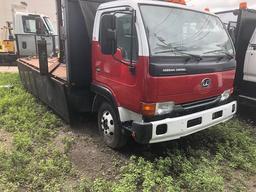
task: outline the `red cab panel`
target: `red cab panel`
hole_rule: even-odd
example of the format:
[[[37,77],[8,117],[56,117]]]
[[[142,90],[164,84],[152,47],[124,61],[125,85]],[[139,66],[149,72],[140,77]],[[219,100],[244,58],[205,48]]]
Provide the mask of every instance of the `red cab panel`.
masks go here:
[[[211,73],[190,75],[173,76],[161,77],[154,77],[148,76],[147,87],[148,85],[148,92],[146,100],[149,102],[160,102],[173,101],[177,104],[187,103],[212,97],[220,95],[226,90],[233,88],[233,81],[235,74],[235,70],[230,70],[232,71],[227,71]],[[204,87],[202,84],[205,79],[210,79],[210,83],[208,87]]]

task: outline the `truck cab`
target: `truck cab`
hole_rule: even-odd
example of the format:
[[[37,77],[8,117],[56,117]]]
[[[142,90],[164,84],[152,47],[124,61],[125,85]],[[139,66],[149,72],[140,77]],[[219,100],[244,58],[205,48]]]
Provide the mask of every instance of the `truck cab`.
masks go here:
[[[162,142],[180,138],[208,128],[232,118],[236,112],[236,101],[232,101],[233,86],[236,64],[234,47],[231,39],[219,18],[215,15],[208,12],[191,9],[185,6],[164,1],[148,0],[120,0],[116,1],[102,0],[57,0],[59,28],[60,38],[60,50],[64,50],[60,55],[59,62],[60,64],[48,73],[34,65],[37,61],[29,60],[20,60],[19,69],[22,81],[25,87],[45,102],[64,118],[68,118],[73,111],[94,112],[98,113],[98,128],[106,144],[113,148],[121,148],[126,142],[129,135],[136,141],[144,144]],[[40,62],[39,66],[47,65],[51,67],[50,63]]]
[[[16,60],[21,57],[35,56],[38,54],[37,49],[37,41],[43,39],[47,40],[47,54],[50,56],[54,55],[58,49],[58,37],[56,32],[53,27],[52,23],[49,17],[39,14],[35,14],[13,10],[13,17],[12,21],[7,21],[5,26],[1,27],[0,42],[0,65],[17,65]]]
[[[238,100],[241,105],[246,105],[251,107],[256,108],[256,91],[255,93],[256,85],[256,69],[255,65],[256,45],[255,47],[256,41],[256,10],[247,8],[246,3],[242,3],[239,9],[231,10],[217,13],[226,26],[229,33],[235,45],[236,50],[237,70],[235,80],[235,95],[237,96]]]
[[[18,54],[20,57],[29,56],[33,56],[37,55],[36,49],[37,51],[36,44],[37,40],[39,40],[43,38],[47,40],[48,50],[49,57],[51,55],[52,55],[57,44],[56,41],[57,34],[53,27],[51,20],[47,16],[39,14],[35,14],[23,12],[15,12],[14,17],[13,26],[13,30],[16,38],[17,50]]]
[[[46,16],[41,14],[36,14],[21,12],[16,12],[14,16],[14,33],[17,34],[24,34],[35,33],[44,35],[48,35],[52,34],[53,35],[57,35],[56,31],[55,30],[49,17]],[[41,25],[41,31],[36,30],[38,29],[36,25]]]
[[[103,4],[99,7],[95,17],[92,47],[93,54],[92,71],[92,86],[105,88],[113,95],[120,115],[120,122],[131,122],[130,127],[135,136],[142,135],[146,141],[151,143],[176,139],[216,124],[220,120],[227,120],[235,113],[234,103],[226,104],[228,97],[232,94],[236,63],[234,55],[234,47],[219,18],[214,15],[189,9],[184,6],[165,2],[153,1],[119,1]],[[116,36],[111,44],[112,30]],[[214,118],[214,113],[220,113],[220,117]],[[146,133],[151,135],[146,137]]]

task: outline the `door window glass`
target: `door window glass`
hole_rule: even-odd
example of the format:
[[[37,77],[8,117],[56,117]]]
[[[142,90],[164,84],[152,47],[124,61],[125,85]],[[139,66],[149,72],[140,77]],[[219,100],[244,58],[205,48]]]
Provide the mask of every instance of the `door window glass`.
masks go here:
[[[256,45],[256,28],[252,36],[251,40],[251,44]]]
[[[24,15],[23,19],[23,23],[24,31],[26,33],[36,33],[36,19],[31,17],[25,17]]]
[[[119,48],[121,50],[123,58],[126,60],[130,60],[132,55],[132,60],[134,60],[135,61],[137,59],[138,51],[137,35],[135,27],[136,26],[132,26],[132,16],[131,14],[120,13],[116,13],[116,24],[117,44],[117,48]],[[133,27],[134,31],[133,32],[133,39],[131,39],[132,37],[132,27]],[[131,47],[133,46],[133,48],[131,51]]]
[[[53,33],[54,33],[54,28],[52,23],[50,19],[51,18],[45,17],[44,18],[44,19],[50,32]]]
[[[38,16],[24,16],[22,17],[23,21],[23,26],[25,34],[26,33],[34,33],[40,35],[47,35],[48,33],[47,29],[42,19]]]

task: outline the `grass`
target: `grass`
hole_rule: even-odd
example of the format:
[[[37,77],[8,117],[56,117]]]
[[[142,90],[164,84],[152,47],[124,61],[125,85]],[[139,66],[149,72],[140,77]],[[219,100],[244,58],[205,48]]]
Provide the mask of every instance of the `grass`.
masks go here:
[[[0,147],[0,191],[100,191],[112,191],[116,192],[135,191],[151,192],[152,191],[189,191],[193,192],[202,191],[208,192],[225,191],[248,191],[247,178],[256,175],[256,144],[255,127],[237,119],[235,119],[202,132],[192,135],[181,140],[167,143],[161,145],[161,152],[153,154],[148,157],[141,155],[133,156],[129,162],[121,168],[117,179],[112,181],[108,181],[103,178],[98,178],[94,180],[76,175],[76,171],[68,155],[75,141],[72,137],[67,136],[62,139],[64,146],[64,151],[59,150],[54,144],[54,140],[58,135],[63,124],[60,119],[53,114],[39,102],[22,88],[17,74],[0,74],[0,129],[12,135],[12,147],[5,150]],[[69,189],[65,184],[71,180],[76,180],[75,184]],[[11,89],[2,85],[12,85]]]
[[[0,191],[18,191],[22,190],[35,191],[54,191],[60,188],[60,183],[64,181],[65,177],[71,173],[71,163],[65,154],[62,154],[50,145],[52,139],[56,136],[58,129],[63,123],[43,106],[36,101],[33,97],[22,89],[17,75],[13,74],[0,74],[0,86],[7,85],[12,85],[12,88],[0,87],[0,128],[13,134],[12,150],[7,152],[5,151],[0,151]]]

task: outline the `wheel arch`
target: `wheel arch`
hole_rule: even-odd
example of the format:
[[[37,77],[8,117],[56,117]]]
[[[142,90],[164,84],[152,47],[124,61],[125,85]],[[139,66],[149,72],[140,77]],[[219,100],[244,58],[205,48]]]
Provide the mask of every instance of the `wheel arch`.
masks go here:
[[[119,118],[118,105],[114,96],[111,91],[107,88],[103,86],[99,85],[92,85],[91,88],[92,90],[95,94],[93,101],[92,108],[92,112],[97,112],[102,102],[108,102],[113,105],[118,115],[118,119]]]

